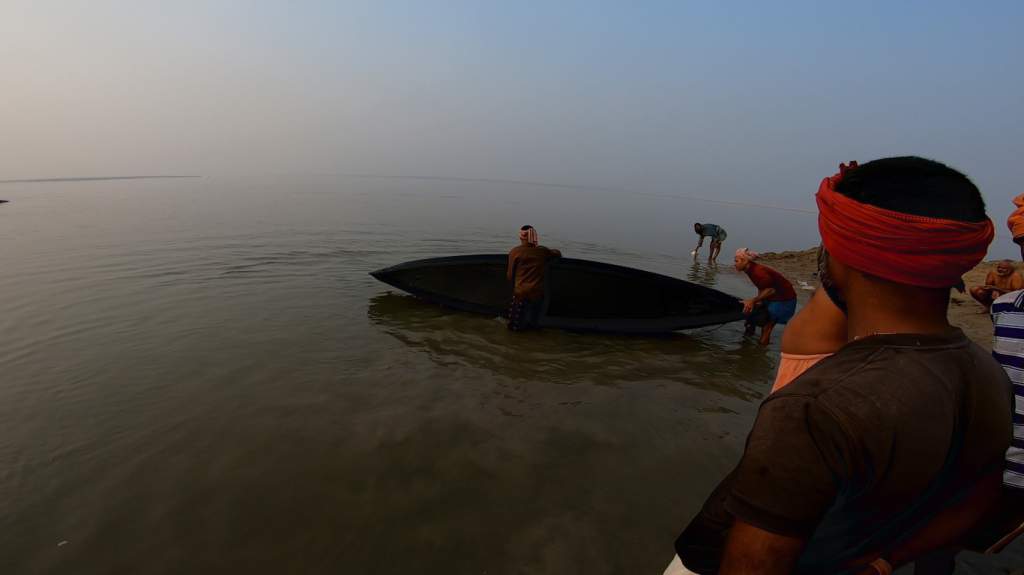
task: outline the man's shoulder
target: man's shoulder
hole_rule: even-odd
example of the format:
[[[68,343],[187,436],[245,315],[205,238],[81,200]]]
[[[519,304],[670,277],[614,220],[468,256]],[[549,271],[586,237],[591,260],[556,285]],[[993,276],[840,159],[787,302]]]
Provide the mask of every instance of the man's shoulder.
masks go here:
[[[864,381],[877,377],[877,372],[873,368],[885,359],[879,357],[879,349],[847,346],[835,354],[822,360],[803,373],[794,381],[772,395],[772,397],[787,398],[790,402],[800,397],[804,401],[816,401],[820,398],[827,402],[832,399],[825,394],[835,392],[839,387],[849,385],[857,387]]]
[[[521,245],[513,248],[509,253],[509,257],[525,257],[529,258],[538,257],[542,257],[549,256],[556,251],[541,245],[533,246],[525,246]]]
[[[1004,311],[1011,311],[1024,312],[1024,290],[1017,290],[1002,295],[994,300],[992,307],[993,314]]]
[[[1024,290],[1018,290],[1003,295],[996,299],[991,306],[991,311],[994,327],[993,350],[996,358],[1004,367],[1009,366],[1017,369],[1024,367],[1020,358],[1024,358],[1024,350],[1021,343],[1024,338]]]
[[[1002,370],[987,351],[965,338],[961,341],[950,340],[946,345],[938,344],[916,346],[895,338],[887,345],[848,345],[832,356],[821,361],[774,395],[793,398],[798,397],[822,406],[832,412],[874,412],[891,414],[893,405],[916,398],[929,397],[934,401],[953,400],[959,393],[935,394],[936,389],[953,389],[976,382],[992,383],[995,387],[980,385],[988,392],[1001,393]],[[937,379],[946,382],[937,386]]]
[[[816,364],[776,394],[801,395],[827,402],[846,401],[851,393],[858,396],[867,391],[877,387],[880,391],[890,388],[894,378],[906,377],[909,384],[919,383],[922,375],[936,373],[933,369],[938,363],[947,364],[952,368],[948,373],[953,374],[953,365],[970,366],[974,370],[985,370],[989,353],[965,337],[945,340],[918,345],[910,339],[900,336],[889,336],[888,341],[878,343],[854,342],[843,347],[835,354]],[[879,338],[887,336],[873,336]]]
[[[758,270],[762,273],[769,275],[781,275],[776,269],[763,263],[757,262],[753,262],[751,267],[753,267]]]

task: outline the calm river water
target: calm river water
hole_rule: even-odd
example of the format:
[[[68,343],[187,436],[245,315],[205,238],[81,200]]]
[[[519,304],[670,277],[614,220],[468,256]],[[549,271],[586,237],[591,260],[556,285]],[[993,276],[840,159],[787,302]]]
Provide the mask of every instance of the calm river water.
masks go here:
[[[769,388],[778,352],[742,340],[740,325],[730,325],[656,339],[541,332],[513,335],[496,319],[446,311],[394,292],[366,272],[418,257],[508,250],[523,222],[537,226],[543,243],[572,256],[624,264],[687,278],[742,296],[753,290],[728,264],[735,247],[800,248],[813,244],[814,216],[512,183],[324,176],[296,178],[284,176],[3,184],[0,190],[0,272],[0,573],[659,573],[672,555],[672,540],[738,455],[759,401]],[[719,269],[689,261],[695,219],[723,224],[730,235]]]

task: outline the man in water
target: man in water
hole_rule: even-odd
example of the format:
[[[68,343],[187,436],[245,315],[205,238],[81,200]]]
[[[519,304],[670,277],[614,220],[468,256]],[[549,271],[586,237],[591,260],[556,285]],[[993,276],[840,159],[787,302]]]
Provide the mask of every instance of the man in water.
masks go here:
[[[737,271],[745,272],[758,289],[757,296],[743,301],[743,311],[747,318],[747,335],[752,335],[756,326],[761,326],[760,344],[768,346],[775,324],[785,324],[793,317],[796,307],[796,293],[791,283],[777,271],[754,261],[759,255],[746,248],[741,248],[735,253],[734,264]]]
[[[723,243],[727,236],[726,230],[719,225],[707,223],[694,223],[694,229],[699,237],[698,244],[691,253],[695,258],[702,245],[705,237],[711,238],[709,246],[709,262],[716,262]]]
[[[971,288],[970,293],[973,298],[988,309],[996,299],[1010,292],[1024,288],[1024,278],[1015,270],[1014,263],[1010,260],[1002,260],[996,264],[995,269],[987,274],[984,285]]]
[[[531,225],[524,225],[519,232],[520,244],[508,252],[507,279],[513,282],[513,296],[509,314],[508,329],[515,331],[522,331],[536,326],[542,307],[544,296],[544,276],[548,260],[562,256],[560,251],[547,248],[539,245],[539,237],[537,231]]]
[[[677,559],[666,573],[842,573],[879,572],[955,542],[993,506],[1011,436],[1010,384],[999,364],[946,320],[950,288],[983,258],[994,234],[979,191],[964,175],[936,162],[914,157],[884,159],[848,169],[822,181],[817,197],[826,274],[822,283],[832,288],[835,305],[846,314],[847,343],[763,401],[738,466],[722,481],[676,542]],[[912,547],[900,543],[919,534],[919,526],[942,516],[954,518]],[[922,250],[921,246],[942,246],[942,250]]]

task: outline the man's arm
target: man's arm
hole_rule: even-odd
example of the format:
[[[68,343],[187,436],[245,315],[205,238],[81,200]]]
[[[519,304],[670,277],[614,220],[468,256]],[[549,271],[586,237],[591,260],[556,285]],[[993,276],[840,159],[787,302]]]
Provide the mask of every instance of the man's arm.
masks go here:
[[[514,277],[515,269],[516,258],[511,254],[509,254],[507,268],[506,277],[508,281],[512,281]]]
[[[562,255],[560,251],[561,250],[553,249],[549,249],[549,256],[555,258],[561,257]]]
[[[806,542],[804,539],[771,533],[737,519],[729,532],[722,560],[720,575],[752,574],[768,575],[791,573]]]
[[[755,304],[760,302],[774,295],[777,291],[773,288],[770,287],[760,290],[757,296],[752,300]]]
[[[1010,291],[1015,291],[1020,289],[1024,289],[1024,278],[1018,272],[1014,272],[1011,277],[1010,283],[1011,287]]]
[[[839,425],[826,405],[802,395],[769,397],[762,405],[725,501],[725,509],[736,519],[723,553],[723,573],[790,573],[807,539],[813,533],[827,509],[832,505],[851,468],[861,469],[865,467],[861,458],[849,445],[847,431]],[[804,375],[815,379],[812,372]]]

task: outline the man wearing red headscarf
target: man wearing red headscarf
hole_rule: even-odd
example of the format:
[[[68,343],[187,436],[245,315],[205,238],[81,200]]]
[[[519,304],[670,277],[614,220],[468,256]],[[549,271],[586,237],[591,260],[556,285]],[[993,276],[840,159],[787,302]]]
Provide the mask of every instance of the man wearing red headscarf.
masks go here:
[[[846,314],[847,343],[763,401],[738,466],[721,482],[675,544],[684,568],[697,573],[880,573],[958,540],[992,507],[999,491],[1004,455],[1011,438],[1010,383],[993,358],[946,321],[949,291],[985,254],[994,234],[978,189],[964,175],[936,162],[915,157],[889,158],[847,168],[822,182],[817,196],[823,252],[823,286],[837,307]]]

